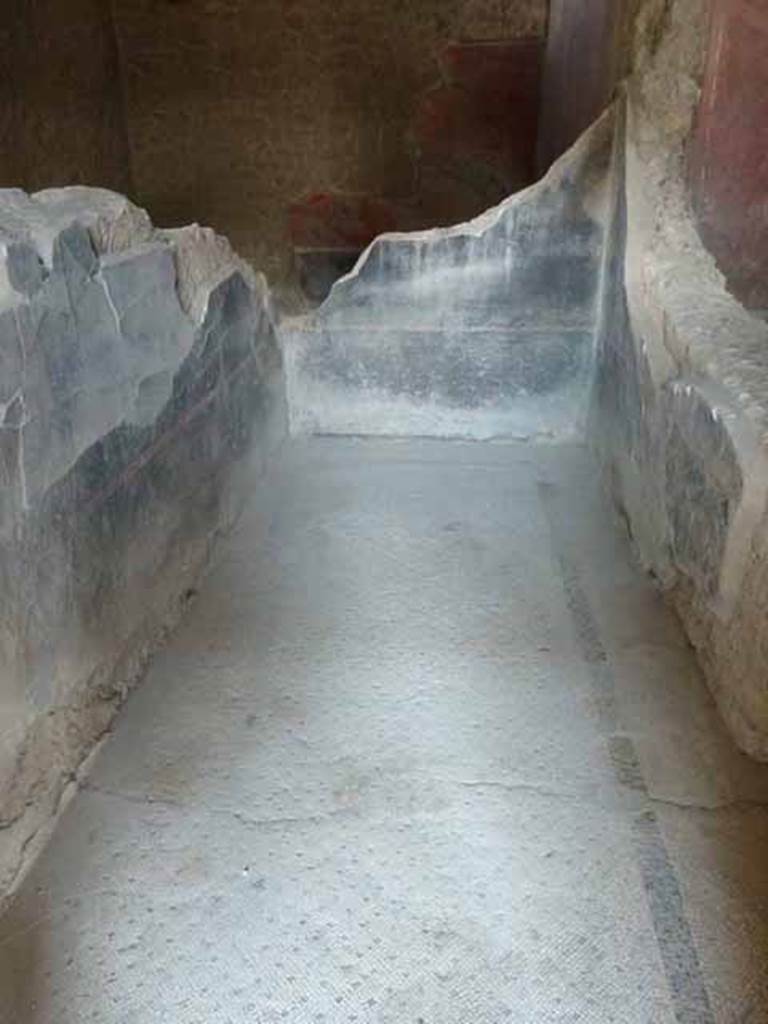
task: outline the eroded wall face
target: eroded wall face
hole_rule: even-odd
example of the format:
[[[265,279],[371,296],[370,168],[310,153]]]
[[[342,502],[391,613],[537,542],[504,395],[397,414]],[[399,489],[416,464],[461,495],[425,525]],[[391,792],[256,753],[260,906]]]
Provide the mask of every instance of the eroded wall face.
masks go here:
[[[686,162],[696,116],[708,31],[707,6],[698,0],[675,0],[664,9],[649,1],[641,14],[662,10],[662,21],[645,18],[638,22],[645,42],[638,49],[640,64],[619,104],[612,174],[612,209],[598,303],[596,375],[590,434],[643,563],[655,574],[677,609],[723,715],[735,739],[746,752],[768,761],[768,692],[766,686],[768,576],[768,326],[733,296],[699,232],[690,204],[690,168]],[[743,194],[736,205],[745,214],[749,197]],[[699,132],[711,112],[704,110],[698,117]]]
[[[154,228],[145,214],[114,193],[92,189],[61,189],[34,194],[0,190],[0,900],[24,864],[32,840],[54,812],[62,790],[101,734],[162,637],[181,615],[219,532],[231,524],[239,502],[285,429],[281,360],[264,285],[212,231],[193,227],[167,233]]]
[[[217,1],[115,0],[114,8],[125,74],[128,119],[138,199],[166,224],[201,220],[228,234],[237,248],[275,279],[284,275],[289,252],[288,217],[290,205],[309,193],[361,193],[371,196],[409,197],[418,190],[417,147],[411,130],[422,94],[442,81],[439,53],[451,39],[494,40],[544,34],[546,0],[412,0],[408,3],[311,0]]]
[[[701,234],[716,258],[735,295],[752,308],[768,309],[768,100],[768,0],[713,0],[708,58],[695,135],[691,149],[690,175]]]
[[[129,193],[132,189],[126,128],[124,123],[118,55],[108,0],[7,0],[0,21],[0,187],[21,187],[31,190],[67,184],[91,184]]]

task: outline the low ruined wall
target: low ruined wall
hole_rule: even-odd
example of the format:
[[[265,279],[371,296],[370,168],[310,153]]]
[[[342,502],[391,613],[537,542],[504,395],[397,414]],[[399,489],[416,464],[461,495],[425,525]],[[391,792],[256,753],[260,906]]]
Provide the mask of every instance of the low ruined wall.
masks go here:
[[[697,233],[685,182],[684,157],[698,95],[698,73],[706,20],[702,4],[680,0],[672,7],[664,40],[645,70],[629,82],[617,121],[612,178],[612,213],[606,248],[599,311],[596,376],[590,433],[644,564],[657,576],[681,616],[724,717],[743,750],[768,761],[768,325],[744,309],[732,295]]]
[[[568,436],[580,431],[592,367],[593,319],[602,247],[603,188],[612,135],[610,114],[605,117],[538,183],[472,221],[453,228],[381,236],[366,251],[351,274],[337,282],[325,303],[310,316],[288,319],[282,324],[292,432],[348,434],[496,437]]]
[[[179,617],[208,558],[214,537],[233,521],[241,488],[285,432],[282,370],[264,283],[236,258],[224,240],[197,226],[166,232],[155,230],[144,213],[113,192],[75,187],[29,195],[19,191],[0,191],[0,742],[0,896],[13,883],[83,759],[101,735],[156,644]]]

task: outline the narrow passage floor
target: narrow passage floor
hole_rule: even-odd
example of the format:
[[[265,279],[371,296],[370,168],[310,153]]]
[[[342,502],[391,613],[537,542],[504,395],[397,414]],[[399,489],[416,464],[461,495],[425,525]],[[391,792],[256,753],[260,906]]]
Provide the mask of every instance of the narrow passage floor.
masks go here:
[[[315,439],[287,446],[254,495],[185,620],[128,702],[54,836],[0,924],[0,1021],[4,1024],[504,1024],[608,1024],[757,1024],[768,1021],[768,768],[747,761],[725,735],[681,630],[651,584],[631,562],[628,540],[602,495],[586,451],[579,447]]]

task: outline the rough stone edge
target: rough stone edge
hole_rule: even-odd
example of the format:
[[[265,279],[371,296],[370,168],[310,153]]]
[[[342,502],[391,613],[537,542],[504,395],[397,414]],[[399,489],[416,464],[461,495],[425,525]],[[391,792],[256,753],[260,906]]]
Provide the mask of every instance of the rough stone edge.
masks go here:
[[[33,249],[46,269],[50,271],[55,243],[62,233],[75,225],[86,227],[98,256],[122,253],[139,246],[153,243],[166,245],[173,250],[177,271],[177,292],[182,309],[196,323],[203,322],[207,308],[207,299],[214,288],[234,272],[239,272],[274,320],[274,310],[265,278],[237,255],[226,238],[217,234],[210,228],[194,224],[172,229],[164,229],[154,226],[147,212],[122,195],[106,189],[87,186],[72,186],[63,188],[51,188],[32,194],[16,189],[0,189],[0,243],[7,249],[11,243],[25,244]],[[0,307],[12,308],[26,297],[11,287],[9,292],[0,292]]]
[[[306,396],[297,385],[301,375],[297,368],[304,348],[326,325],[326,318],[343,309],[354,288],[382,248],[390,247],[410,252],[419,251],[417,265],[407,280],[430,270],[430,258],[445,240],[458,238],[480,240],[498,226],[513,211],[545,201],[547,193],[560,190],[575,178],[581,182],[580,198],[585,209],[598,224],[606,221],[606,176],[603,170],[601,156],[610,152],[616,111],[610,106],[540,180],[472,219],[452,226],[409,232],[391,232],[380,235],[363,252],[352,270],[335,282],[326,300],[312,312],[281,318],[279,334],[285,361],[290,433],[299,436],[315,432],[318,426],[313,416],[303,408]],[[491,440],[498,438],[539,439],[546,442],[583,435],[585,414],[574,408],[575,421],[565,428],[528,430],[521,427],[519,411],[514,405],[483,408],[461,418],[455,409],[450,412],[438,405],[415,405],[383,394],[372,393],[367,403],[361,402],[330,432],[390,436],[441,436],[474,440]],[[379,411],[374,419],[400,421],[400,427],[370,430],[370,412],[374,407]],[[313,394],[316,405],[335,400],[332,387],[325,390],[316,385]],[[586,324],[581,317],[574,317],[572,326],[593,330],[594,316],[593,311]],[[562,395],[559,405],[574,404],[572,394]],[[333,326],[334,334],[358,329]],[[389,417],[381,411],[390,409]]]
[[[456,238],[478,239],[497,226],[508,213],[517,207],[535,203],[548,191],[561,185],[568,177],[575,176],[588,165],[595,152],[603,146],[608,147],[613,130],[614,108],[608,108],[562,157],[558,159],[540,180],[513,195],[468,221],[446,227],[434,228],[410,232],[387,232],[376,237],[360,255],[354,267],[334,283],[329,294],[322,304],[310,313],[283,319],[287,330],[301,332],[310,331],[338,306],[343,305],[347,293],[362,276],[369,264],[373,262],[379,249],[388,246],[401,246],[412,249],[419,246],[427,250],[447,239]],[[601,182],[595,181],[595,186],[598,190]]]
[[[177,555],[160,598],[116,656],[83,680],[65,707],[55,708],[27,725],[15,759],[16,774],[11,787],[21,786],[26,758],[34,757],[34,749],[57,750],[58,757],[25,786],[21,810],[0,824],[3,876],[0,888],[0,914],[4,910],[49,839],[61,814],[87,772],[117,713],[134,686],[141,681],[153,656],[178,626],[186,610],[188,596],[194,593],[212,562],[217,541],[235,526],[244,502],[246,481],[238,480],[238,466],[232,466],[231,494],[223,495],[223,513],[206,537]],[[78,187],[49,189],[31,196],[19,189],[0,190],[0,248],[5,256],[14,244],[31,248],[49,273],[57,237],[74,225],[86,227],[99,258],[160,242],[172,250],[176,272],[176,290],[181,308],[197,328],[204,323],[210,299],[218,287],[235,274],[243,278],[254,297],[255,328],[265,325],[277,337],[275,309],[265,277],[237,256],[226,238],[198,225],[166,230],[154,227],[147,213],[121,195],[102,188]],[[243,476],[262,475],[268,461],[287,437],[287,417],[284,408],[267,427],[263,446],[253,444]],[[12,309],[29,300],[7,280],[0,281],[0,309]],[[282,367],[262,366],[270,392],[280,391],[285,406]],[[56,736],[65,738],[64,744],[54,744]]]
[[[58,239],[75,225],[86,229],[99,259],[108,262],[152,245],[165,247],[172,253],[176,275],[176,294],[182,311],[195,329],[205,321],[210,297],[220,284],[234,274],[240,274],[253,294],[256,303],[264,312],[272,329],[276,331],[277,316],[266,279],[235,253],[227,239],[210,229],[194,224],[174,229],[161,229],[153,225],[148,214],[124,196],[106,189],[86,186],[47,189],[30,195],[19,189],[0,189],[0,311],[18,311],[35,294],[21,290],[8,271],[12,254],[21,248],[39,262],[42,280],[52,271],[53,255]],[[101,437],[124,421],[124,411],[115,406],[111,423],[101,433]],[[86,448],[74,449],[59,475],[72,467]],[[94,283],[104,289],[106,301],[111,305],[112,301],[104,275],[95,274]],[[15,398],[0,404],[0,424]]]

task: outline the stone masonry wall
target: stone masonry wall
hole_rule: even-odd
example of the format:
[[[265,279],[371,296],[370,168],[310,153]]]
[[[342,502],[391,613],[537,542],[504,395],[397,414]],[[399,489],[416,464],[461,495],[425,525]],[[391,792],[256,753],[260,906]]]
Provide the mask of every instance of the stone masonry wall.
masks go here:
[[[113,192],[75,187],[29,195],[15,190],[0,191],[0,896],[11,886],[38,842],[84,757],[102,735],[151,652],[190,599],[218,532],[228,527],[236,513],[241,488],[285,432],[280,359],[265,286],[214,232],[194,226],[164,233],[152,227],[147,215]]]
[[[636,23],[636,72],[628,82],[617,120],[612,179],[612,216],[604,260],[597,330],[597,369],[590,433],[617,501],[623,509],[640,557],[666,590],[696,648],[713,693],[736,740],[749,754],[768,761],[768,350],[768,325],[737,302],[698,234],[687,182],[685,159],[698,101],[708,28],[708,5],[700,0],[676,0],[671,4],[646,3]]]

